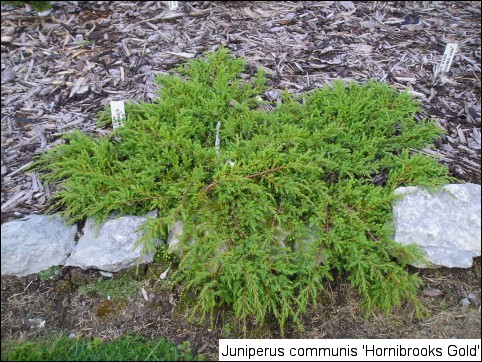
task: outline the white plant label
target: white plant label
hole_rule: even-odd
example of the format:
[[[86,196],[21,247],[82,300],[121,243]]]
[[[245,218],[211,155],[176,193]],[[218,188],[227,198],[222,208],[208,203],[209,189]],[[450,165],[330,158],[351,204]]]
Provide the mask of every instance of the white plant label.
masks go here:
[[[216,154],[219,155],[220,149],[220,134],[221,122],[218,121],[216,127],[216,131],[215,146]],[[236,163],[231,160],[226,161],[229,163],[232,168],[235,164]]]
[[[458,44],[456,43],[447,43],[447,45],[440,64],[439,69],[439,73],[444,72],[448,72],[451,66],[453,59],[458,48]]]
[[[178,6],[178,1],[168,1],[168,5],[170,10],[173,11],[178,9],[179,5]]]
[[[217,122],[216,130],[216,134],[215,143],[216,154],[219,155],[220,147],[220,132],[221,122]]]
[[[125,105],[124,107],[125,102],[123,101],[110,101],[111,113],[113,128],[115,129],[119,127],[123,126],[123,123],[126,117],[125,112]]]

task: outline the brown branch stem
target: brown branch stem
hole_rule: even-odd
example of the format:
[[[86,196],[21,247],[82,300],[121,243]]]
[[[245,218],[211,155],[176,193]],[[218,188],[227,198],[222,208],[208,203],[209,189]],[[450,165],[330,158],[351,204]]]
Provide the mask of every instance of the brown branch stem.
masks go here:
[[[244,177],[249,179],[254,178],[260,176],[262,177],[268,174],[287,168],[286,166],[279,166],[281,167],[276,167],[271,169],[262,171],[244,176]],[[203,192],[208,193],[220,183],[218,182],[213,182],[207,186]]]

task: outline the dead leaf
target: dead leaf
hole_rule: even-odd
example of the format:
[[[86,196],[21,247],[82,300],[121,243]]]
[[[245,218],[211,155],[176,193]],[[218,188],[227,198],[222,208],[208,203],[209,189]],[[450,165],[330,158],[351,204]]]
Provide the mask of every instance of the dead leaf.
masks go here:
[[[171,264],[169,264],[168,269],[161,274],[160,277],[161,280],[165,279],[170,268]]]
[[[431,288],[423,291],[423,295],[428,297],[435,298],[443,295],[443,292],[440,290],[435,288]]]

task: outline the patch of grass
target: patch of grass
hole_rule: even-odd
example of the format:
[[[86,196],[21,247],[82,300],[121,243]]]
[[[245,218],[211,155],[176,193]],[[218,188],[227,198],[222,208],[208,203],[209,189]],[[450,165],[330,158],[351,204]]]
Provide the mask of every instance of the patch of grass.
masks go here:
[[[40,280],[44,282],[55,277],[60,270],[62,268],[59,266],[53,266],[48,269],[40,272],[38,274]]]
[[[421,317],[423,308],[416,297],[420,279],[406,270],[407,263],[423,259],[418,248],[401,246],[392,240],[393,231],[391,205],[395,198],[393,190],[399,186],[418,185],[434,188],[449,182],[448,170],[434,159],[420,154],[412,155],[409,149],[423,149],[443,133],[431,120],[414,121],[419,107],[408,93],[399,93],[385,84],[372,81],[363,84],[335,82],[330,86],[296,97],[284,91],[274,110],[268,111],[262,97],[267,88],[265,74],[260,70],[247,81],[241,76],[246,64],[223,49],[182,65],[172,74],[159,76],[160,96],[154,103],[126,104],[127,118],[124,125],[107,137],[91,138],[79,132],[68,134],[66,143],[41,156],[35,166],[46,181],[60,185],[53,207],[63,206],[63,215],[73,221],[92,216],[103,222],[113,210],[125,214],[143,214],[153,209],[161,210],[159,217],[145,222],[139,243],[145,252],[154,250],[156,238],[165,239],[175,222],[183,221],[184,229],[180,246],[182,258],[171,279],[180,284],[183,299],[192,306],[193,316],[212,317],[216,308],[228,308],[245,325],[275,320],[282,330],[289,319],[302,328],[300,317],[311,303],[316,304],[326,281],[332,280],[335,273],[344,274],[361,296],[366,311],[379,307],[386,312],[406,301],[411,302]]]
[[[145,361],[149,360],[158,361],[200,361],[204,360],[202,355],[196,355],[192,353],[188,341],[176,346],[166,341],[162,338],[150,339],[137,335],[126,335],[115,340],[102,342],[97,338],[92,340],[78,339],[71,339],[65,336],[53,336],[46,338],[17,342],[8,340],[2,341],[1,361],[111,361]]]
[[[102,279],[95,283],[80,286],[78,290],[79,294],[86,294],[90,292],[95,292],[100,296],[104,298],[115,299],[124,299],[135,296],[137,292],[137,288],[138,282],[127,275],[123,275],[122,277],[118,278],[104,280]]]
[[[16,7],[20,7],[24,5],[26,3],[30,4],[32,8],[33,9],[38,12],[42,12],[51,8],[52,8],[52,5],[50,1],[4,1],[0,2],[3,4],[10,5]]]

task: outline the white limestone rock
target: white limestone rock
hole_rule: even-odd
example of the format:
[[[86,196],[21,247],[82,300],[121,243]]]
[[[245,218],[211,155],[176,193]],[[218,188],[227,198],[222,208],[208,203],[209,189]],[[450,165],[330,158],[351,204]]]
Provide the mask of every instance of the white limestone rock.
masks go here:
[[[167,242],[168,247],[169,251],[176,253],[179,258],[182,258],[184,255],[185,249],[184,251],[180,244],[183,237],[184,231],[184,223],[178,219],[173,225],[168,235]],[[194,241],[193,237],[191,237],[188,245],[193,245]],[[199,226],[196,227],[199,228]]]
[[[154,218],[158,215],[156,211],[152,211],[144,216],[132,216],[130,215],[118,217],[111,215],[107,221],[99,225],[97,229],[93,219],[87,219],[82,235],[79,240],[77,245],[71,255],[66,262],[65,266],[75,266],[85,269],[92,268],[112,272],[116,272],[136,265],[141,252],[141,247],[134,248],[136,242],[141,236],[141,232],[137,229],[149,218]],[[154,252],[142,256],[141,263],[149,263],[153,261]]]
[[[180,241],[181,241],[184,230],[184,223],[181,221],[176,221],[172,227],[169,233],[167,240],[167,244],[170,250],[173,251],[177,252],[178,250]]]
[[[414,243],[420,246],[424,252],[427,260],[436,266],[467,268],[472,267],[473,257],[481,255],[481,186],[476,184],[448,184],[442,190],[434,194],[418,187],[402,187],[395,190],[395,194],[405,195],[403,199],[393,204],[393,211],[395,219],[395,241],[405,245]],[[421,265],[413,265],[417,267],[424,267]]]
[[[294,246],[294,250],[298,253],[307,251],[315,246],[313,244],[319,240],[319,236],[318,236],[315,228],[307,226],[309,231],[308,235],[304,238],[295,242]],[[314,254],[316,262],[320,265],[325,263],[326,259],[323,254],[326,250],[319,248],[314,250],[315,254]]]
[[[47,269],[53,266],[63,265],[75,246],[75,237],[77,230],[76,224],[68,226],[60,215],[38,215],[32,214],[22,219],[8,222],[1,225],[1,275],[25,276],[30,274],[34,274]]]

